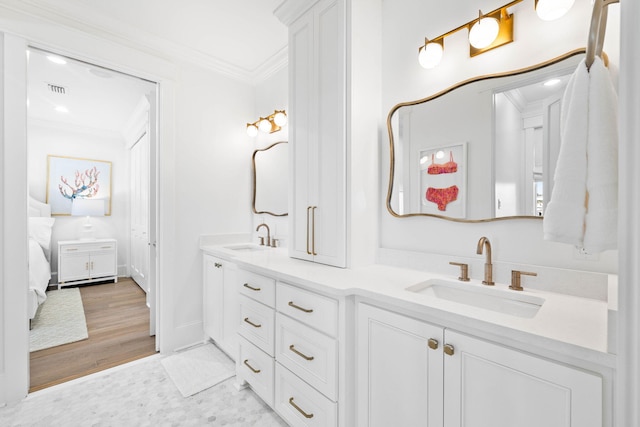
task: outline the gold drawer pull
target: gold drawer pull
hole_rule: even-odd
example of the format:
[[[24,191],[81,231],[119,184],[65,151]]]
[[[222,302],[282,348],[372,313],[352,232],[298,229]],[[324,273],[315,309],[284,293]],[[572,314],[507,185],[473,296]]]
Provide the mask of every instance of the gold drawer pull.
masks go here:
[[[243,283],[245,284],[243,286],[253,291],[261,291],[261,288],[257,288],[253,287],[247,283]]]
[[[454,346],[449,344],[446,344],[444,347],[444,353],[450,356],[454,355],[455,349],[454,351]]]
[[[306,309],[299,306],[295,304],[294,303],[293,301],[289,301],[288,304],[290,306],[306,313],[312,313],[313,311],[313,309]]]
[[[253,372],[256,373],[256,374],[261,372],[261,370],[260,369],[256,369],[251,366],[248,362],[248,359],[245,359],[243,363]]]
[[[256,324],[250,321],[248,317],[246,318],[244,318],[244,322],[245,322],[256,328],[259,328],[263,325],[257,324]]]
[[[75,248],[68,248],[65,250],[70,251],[76,251],[79,249]]]
[[[436,350],[437,349],[439,344],[438,340],[431,338],[428,341],[428,345],[430,349]]]
[[[290,345],[289,349],[296,354],[308,361],[310,361],[314,360],[314,357],[312,356],[308,356],[295,349],[294,345]]]
[[[217,268],[221,268],[222,266],[222,264],[216,262],[215,264],[214,262],[214,266]]]
[[[291,406],[292,406],[306,418],[309,419],[313,418],[314,414],[313,413],[309,414],[304,411],[298,406],[295,404],[294,399],[293,397],[290,397],[289,402]]]
[[[111,249],[111,246],[102,246],[101,249]]]

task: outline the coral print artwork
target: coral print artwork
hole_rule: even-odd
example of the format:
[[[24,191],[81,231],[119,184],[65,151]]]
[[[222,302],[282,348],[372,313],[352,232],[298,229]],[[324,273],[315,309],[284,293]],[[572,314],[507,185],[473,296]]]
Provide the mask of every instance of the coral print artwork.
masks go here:
[[[420,211],[427,214],[442,215],[452,218],[466,219],[467,183],[466,179],[467,163],[467,142],[457,144],[425,147],[418,151],[418,167],[420,178]]]
[[[47,203],[51,205],[52,215],[70,215],[73,199],[100,199],[105,201],[106,210],[105,214],[110,216],[111,210],[111,162],[96,160],[56,156],[48,155],[47,193]]]

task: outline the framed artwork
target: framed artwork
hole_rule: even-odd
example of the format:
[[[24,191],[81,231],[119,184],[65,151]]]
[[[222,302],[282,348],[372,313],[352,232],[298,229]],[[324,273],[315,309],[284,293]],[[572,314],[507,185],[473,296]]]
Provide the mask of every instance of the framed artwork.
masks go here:
[[[104,200],[104,215],[111,215],[111,162],[99,160],[48,155],[47,189],[47,202],[51,207],[52,215],[71,215],[72,204],[75,199],[97,199]]]
[[[420,193],[420,208],[422,213],[445,215],[449,217],[466,219],[467,179],[467,142],[458,144],[421,149],[419,153]]]

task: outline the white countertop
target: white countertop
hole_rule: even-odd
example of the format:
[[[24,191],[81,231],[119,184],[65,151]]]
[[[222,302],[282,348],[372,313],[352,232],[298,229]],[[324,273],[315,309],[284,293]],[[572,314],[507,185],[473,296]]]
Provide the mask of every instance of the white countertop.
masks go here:
[[[607,331],[608,303],[603,301],[529,289],[522,290],[521,295],[531,295],[544,298],[545,302],[533,318],[523,318],[446,300],[433,296],[406,291],[406,288],[429,279],[443,279],[455,282],[455,277],[383,265],[374,265],[353,269],[343,269],[291,258],[286,249],[276,248],[253,251],[240,251],[228,249],[221,245],[202,244],[200,248],[206,253],[234,262],[240,267],[284,281],[288,281],[325,294],[344,297],[353,296],[365,298],[384,306],[414,315],[437,324],[464,332],[480,335],[500,337],[502,342],[531,346],[558,354],[563,354],[610,367],[615,367],[616,356],[607,352]],[[476,279],[463,285],[483,287]],[[496,283],[495,289],[508,289],[508,285]]]

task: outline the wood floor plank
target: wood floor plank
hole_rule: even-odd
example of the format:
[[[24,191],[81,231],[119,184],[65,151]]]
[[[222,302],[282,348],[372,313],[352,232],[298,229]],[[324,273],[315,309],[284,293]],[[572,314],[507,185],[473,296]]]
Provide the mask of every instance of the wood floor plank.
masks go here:
[[[135,360],[155,354],[155,337],[149,335],[149,309],[146,305],[146,295],[132,279],[122,278],[117,282],[80,287],[89,337],[88,339],[30,353],[31,375],[30,392],[38,390]]]

